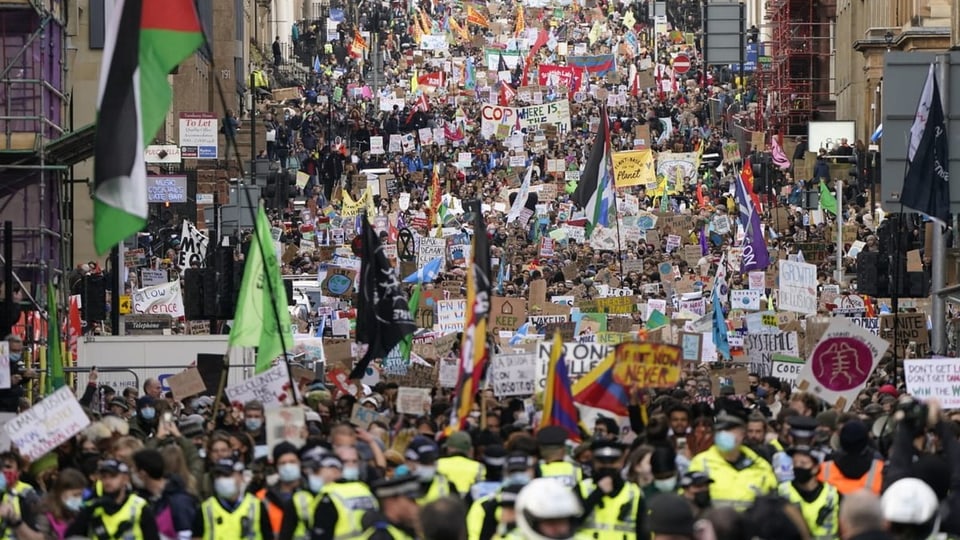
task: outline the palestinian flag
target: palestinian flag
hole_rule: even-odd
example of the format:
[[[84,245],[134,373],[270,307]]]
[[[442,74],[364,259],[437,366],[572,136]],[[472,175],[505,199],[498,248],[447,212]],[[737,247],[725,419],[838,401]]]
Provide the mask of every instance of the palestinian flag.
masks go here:
[[[163,122],[171,103],[172,93],[167,80],[167,75],[203,43],[203,35],[194,5],[191,0],[116,0],[112,18],[106,32],[100,78],[94,171],[94,240],[96,251],[101,255],[129,236],[138,232],[145,226],[148,209],[147,202],[146,173],[143,150],[153,139]]]

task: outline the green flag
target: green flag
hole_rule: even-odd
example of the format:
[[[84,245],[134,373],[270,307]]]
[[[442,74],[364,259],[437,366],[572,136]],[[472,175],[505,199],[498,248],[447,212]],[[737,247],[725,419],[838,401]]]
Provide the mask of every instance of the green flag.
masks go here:
[[[838,211],[837,205],[837,201],[834,195],[827,187],[822,178],[819,185],[820,193],[820,204],[822,209],[836,216]]]
[[[287,301],[270,230],[270,224],[262,204],[258,211],[254,238],[248,251],[234,320],[229,339],[229,345],[236,346],[258,347],[255,372],[260,373],[269,369],[274,359],[292,349],[293,341],[290,317],[287,307]]]
[[[51,282],[47,287],[48,295],[48,323],[47,356],[49,374],[46,380],[44,391],[45,396],[66,385],[62,355],[62,345],[60,337],[60,324],[57,307],[57,299],[56,290]]]
[[[415,319],[421,293],[421,283],[419,282],[415,284],[408,302],[408,307],[411,319]],[[401,355],[405,362],[409,362],[412,346],[413,334],[411,334],[404,337],[404,338],[400,343],[400,349]]]

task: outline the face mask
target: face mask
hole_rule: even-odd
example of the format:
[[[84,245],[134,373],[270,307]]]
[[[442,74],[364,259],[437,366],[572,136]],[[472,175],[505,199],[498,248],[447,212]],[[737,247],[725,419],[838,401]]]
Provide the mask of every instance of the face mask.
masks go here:
[[[475,420],[479,420],[481,417],[481,413],[478,411],[474,411],[476,412],[471,412],[469,416],[473,419]]]
[[[731,431],[719,431],[714,438],[714,443],[721,452],[730,452],[736,448],[736,437]]]
[[[308,480],[308,485],[309,489],[312,493],[317,494],[322,490],[325,484],[324,479],[320,476],[309,475]]]
[[[260,429],[262,425],[262,420],[258,418],[251,418],[245,420],[245,426],[248,431],[256,431]]]
[[[65,508],[72,512],[78,512],[82,509],[83,505],[83,501],[82,497],[69,497],[62,500],[63,504]]]
[[[808,468],[800,468],[794,467],[793,471],[794,475],[794,480],[799,484],[804,484],[808,482],[813,478],[813,474],[812,469]]]
[[[531,478],[529,474],[525,472],[520,472],[516,473],[513,473],[508,476],[505,483],[511,485],[524,485],[530,482]]]
[[[667,479],[655,480],[654,479],[653,483],[657,490],[663,493],[667,492],[671,492],[675,490],[677,485],[677,477],[675,476]]]
[[[207,456],[207,449],[202,447],[197,450],[198,455],[201,459],[205,459]]]
[[[358,481],[360,477],[360,472],[358,467],[344,467],[342,474],[342,478],[347,481]]]
[[[277,471],[278,473],[279,480],[283,482],[292,482],[298,480],[300,477],[300,465],[290,463],[288,464],[284,464],[279,466]]]
[[[709,491],[702,491],[694,494],[693,501],[696,506],[701,509],[708,508],[711,504],[711,499]]]
[[[415,472],[418,477],[423,481],[431,481],[435,477],[436,473],[436,467],[419,466]]]
[[[9,356],[10,361],[14,362],[18,362],[22,359],[22,354],[20,353],[10,353]]]
[[[239,492],[236,480],[232,477],[226,477],[216,478],[214,481],[214,489],[218,497],[225,499],[234,499]]]
[[[140,410],[140,417],[147,421],[153,420],[156,416],[156,411],[153,407],[148,407]]]

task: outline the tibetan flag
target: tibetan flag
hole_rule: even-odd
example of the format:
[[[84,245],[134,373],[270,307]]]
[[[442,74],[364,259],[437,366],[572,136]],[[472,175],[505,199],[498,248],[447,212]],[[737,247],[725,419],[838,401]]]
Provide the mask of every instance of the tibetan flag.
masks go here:
[[[171,71],[196,50],[204,41],[194,3],[190,0],[117,0],[112,9],[113,14],[106,30],[99,85],[97,126],[94,157],[94,242],[97,253],[101,256],[120,242],[144,228],[148,212],[146,168],[143,154],[145,146],[151,143],[165,119],[172,100],[172,93],[167,78]]]
[[[48,313],[47,360],[49,375],[46,379],[45,395],[49,395],[66,384],[63,359],[63,346],[60,336],[60,327],[57,306],[57,297],[56,290],[52,283],[49,283],[47,288],[48,294]]]
[[[613,351],[591,371],[579,379],[571,388],[576,402],[587,406],[608,411],[618,416],[630,416],[628,411],[629,395],[628,390],[614,379],[614,370],[615,356]]]
[[[471,5],[467,5],[467,23],[476,25],[485,28],[489,28],[489,22],[486,16],[481,13],[477,10]]]
[[[262,203],[258,211],[253,238],[247,253],[235,315],[228,342],[230,346],[257,347],[257,354],[255,372],[261,373],[269,369],[276,358],[292,350],[293,340],[288,303],[276,252],[273,248],[270,224]]]
[[[490,269],[490,250],[486,226],[480,211],[475,211],[473,242],[467,276],[467,310],[461,344],[461,354],[458,378],[447,434],[464,429],[475,399],[475,395],[480,387],[489,357],[489,349],[487,337],[487,322],[489,315],[492,291]]]
[[[555,335],[551,351],[547,374],[547,383],[544,396],[543,415],[541,420],[540,429],[550,426],[559,426],[567,432],[570,440],[577,442],[581,440],[579,424],[579,413],[574,402],[569,375],[564,358],[562,338],[558,330]]]
[[[752,166],[748,157],[744,162],[740,175],[747,193],[753,203],[754,207],[759,214],[764,213],[758,196],[754,190],[754,176]]]
[[[610,222],[610,213],[615,211],[611,155],[611,145],[609,133],[609,118],[606,111],[606,107],[602,105],[600,114],[601,118],[600,127],[596,136],[587,162],[582,172],[578,186],[572,196],[572,200],[577,206],[585,211],[587,218],[586,236],[589,237],[596,225],[608,226]]]
[[[914,122],[910,130],[910,136],[907,154],[908,162],[902,190],[901,204],[927,215],[943,228],[950,219],[949,162],[947,134],[944,114],[935,66],[931,64],[920,98]]]

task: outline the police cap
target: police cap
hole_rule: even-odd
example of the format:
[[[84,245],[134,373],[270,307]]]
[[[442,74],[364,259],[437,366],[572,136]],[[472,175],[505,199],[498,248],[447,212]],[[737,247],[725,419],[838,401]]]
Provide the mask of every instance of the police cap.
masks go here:
[[[681,479],[680,484],[681,487],[685,488],[693,486],[706,486],[715,482],[713,481],[707,473],[698,471],[685,473]]]
[[[796,438],[812,438],[819,424],[816,419],[807,416],[797,415],[788,418],[787,422],[790,428],[790,434]]]
[[[504,468],[506,472],[518,472],[527,470],[531,464],[529,456],[522,452],[513,451],[506,456]]]
[[[423,436],[417,436],[411,441],[406,450],[404,456],[406,459],[417,463],[426,464],[434,463],[439,457],[439,447],[435,441]]]
[[[618,442],[614,440],[596,440],[591,446],[594,460],[607,461],[615,461],[621,458],[624,454],[622,445]]]
[[[377,498],[382,499],[397,497],[407,497],[413,499],[417,498],[420,494],[421,487],[417,478],[408,474],[393,477],[390,479],[382,479],[375,482],[371,485],[372,490]]]
[[[536,438],[539,445],[542,446],[551,447],[564,446],[568,436],[567,432],[562,428],[558,426],[548,426],[538,431]]]

